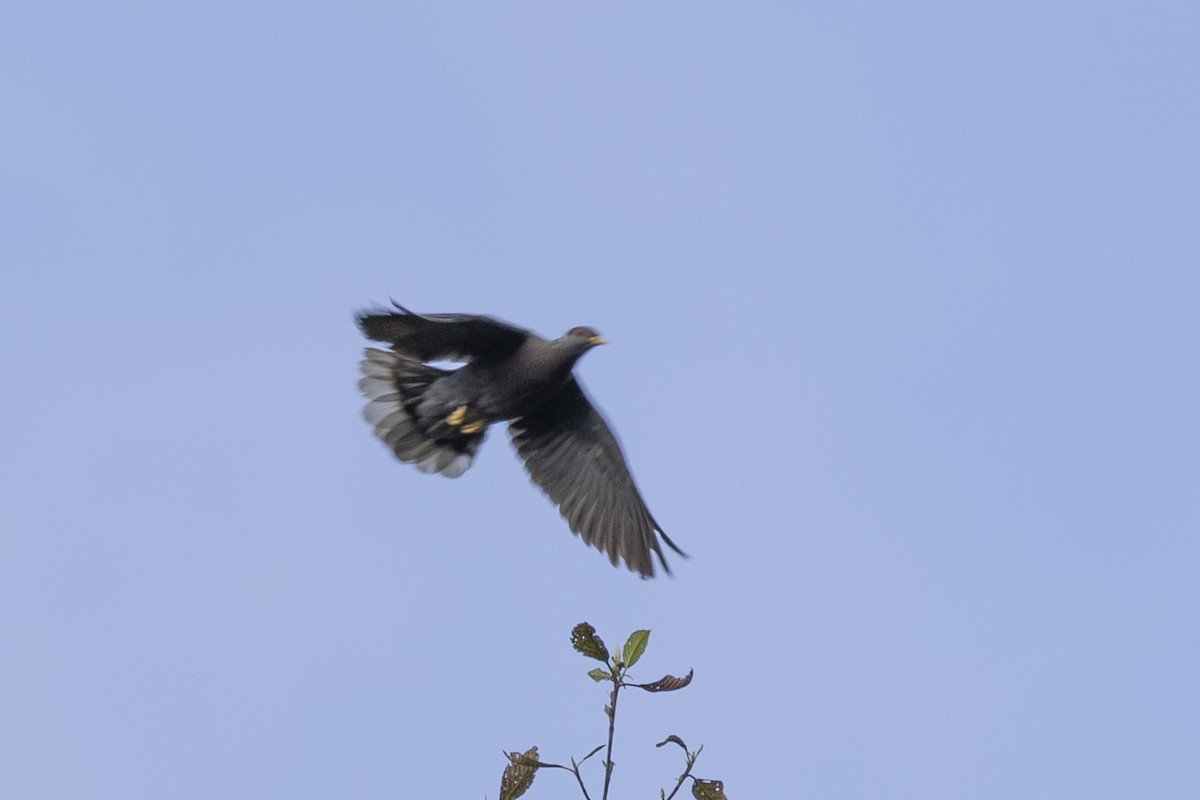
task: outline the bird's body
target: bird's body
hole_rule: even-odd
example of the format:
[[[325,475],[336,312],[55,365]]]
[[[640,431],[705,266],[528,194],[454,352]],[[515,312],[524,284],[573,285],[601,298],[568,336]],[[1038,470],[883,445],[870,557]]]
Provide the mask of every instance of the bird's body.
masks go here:
[[[633,482],[614,435],[578,385],[572,372],[577,359],[604,340],[591,328],[577,327],[558,339],[548,341],[528,331],[490,317],[460,314],[417,315],[397,305],[397,310],[363,312],[357,319],[366,337],[392,345],[390,350],[367,348],[359,385],[369,401],[363,413],[377,434],[402,462],[413,463],[421,470],[458,478],[467,470],[490,425],[507,420],[513,441],[532,478],[558,506],[572,529],[588,543],[607,553],[614,565],[620,557],[629,568],[647,577],[654,573],[651,551],[667,569],[658,537],[681,553],[651,516]],[[437,361],[462,361],[463,366],[450,371],[430,364]]]
[[[517,417],[546,402],[563,384],[570,375],[573,363],[563,363],[562,359],[556,359],[553,344],[531,335],[513,354],[503,357],[483,357],[467,363],[445,378],[447,392],[454,393],[459,400],[490,422],[500,422]]]

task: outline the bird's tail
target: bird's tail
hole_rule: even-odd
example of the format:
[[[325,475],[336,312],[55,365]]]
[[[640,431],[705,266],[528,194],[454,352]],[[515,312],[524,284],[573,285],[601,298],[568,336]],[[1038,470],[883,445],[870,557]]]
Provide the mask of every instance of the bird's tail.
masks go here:
[[[361,365],[362,377],[357,385],[368,400],[363,415],[373,427],[376,434],[402,462],[413,464],[426,473],[437,473],[453,478],[461,476],[470,466],[484,435],[483,428],[467,435],[443,425],[428,425],[420,412],[422,398],[432,382],[450,373],[397,353],[368,347]]]

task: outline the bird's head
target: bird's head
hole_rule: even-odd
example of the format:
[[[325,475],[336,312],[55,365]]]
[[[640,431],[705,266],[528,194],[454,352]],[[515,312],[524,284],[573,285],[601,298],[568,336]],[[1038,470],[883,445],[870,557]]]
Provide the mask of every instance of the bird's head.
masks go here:
[[[605,344],[605,340],[592,328],[585,326],[578,326],[571,329],[558,340],[559,345],[576,354],[576,358],[585,352],[598,345]]]
[[[604,338],[594,331],[596,330],[586,325],[578,325],[569,330],[563,338],[566,342],[570,343],[571,347],[580,349],[580,351],[589,350],[600,344],[605,344]]]

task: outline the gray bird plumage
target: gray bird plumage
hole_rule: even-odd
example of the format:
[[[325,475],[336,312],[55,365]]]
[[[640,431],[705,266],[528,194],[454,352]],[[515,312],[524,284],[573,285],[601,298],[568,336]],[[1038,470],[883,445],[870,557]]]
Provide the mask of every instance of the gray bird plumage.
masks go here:
[[[390,345],[390,350],[366,349],[359,386],[368,401],[363,413],[377,435],[400,460],[427,472],[458,478],[468,469],[489,425],[507,420],[510,436],[534,483],[544,490],[582,541],[608,554],[614,566],[620,560],[646,578],[655,573],[651,552],[669,573],[659,538],[677,553],[684,555],[654,520],[635,485],[615,436],[572,375],[577,359],[604,340],[591,328],[575,327],[557,340],[546,340],[529,331],[487,316],[460,314],[418,315],[396,304],[396,309],[364,311],[356,319],[366,337]],[[464,365],[451,371],[429,364],[434,361],[460,361]]]

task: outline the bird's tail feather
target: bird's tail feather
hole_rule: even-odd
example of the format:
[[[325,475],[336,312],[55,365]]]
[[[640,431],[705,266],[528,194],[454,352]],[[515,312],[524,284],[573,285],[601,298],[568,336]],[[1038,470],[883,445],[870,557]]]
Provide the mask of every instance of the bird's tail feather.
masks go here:
[[[483,438],[483,431],[470,435],[457,434],[450,436],[438,435],[422,423],[418,408],[424,393],[434,381],[449,373],[398,353],[374,348],[367,348],[361,366],[362,377],[358,386],[368,401],[364,409],[364,416],[373,427],[376,434],[402,462],[413,464],[423,472],[440,474],[453,478],[461,476],[470,466],[476,451]]]

